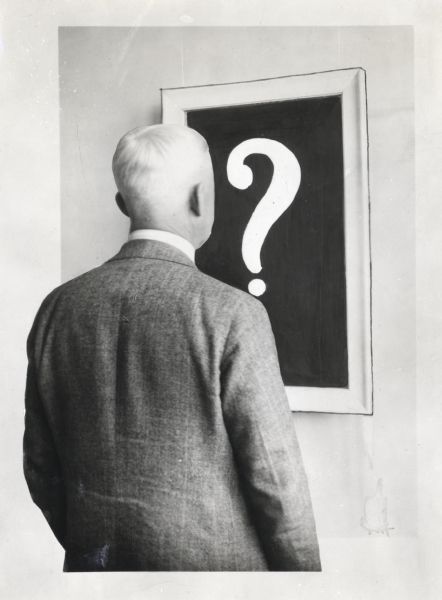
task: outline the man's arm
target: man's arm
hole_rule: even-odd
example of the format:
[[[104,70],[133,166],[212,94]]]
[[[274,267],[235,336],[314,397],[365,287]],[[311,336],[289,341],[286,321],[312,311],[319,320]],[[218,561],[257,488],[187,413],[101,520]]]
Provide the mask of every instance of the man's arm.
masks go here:
[[[273,335],[266,311],[260,302],[251,300],[242,304],[236,312],[227,340],[221,371],[221,388],[224,418],[247,497],[270,570],[285,571],[320,571],[321,567],[314,520],[306,476],[280,372]]]
[[[23,467],[25,476],[32,499],[42,511],[45,517],[59,542],[64,546],[65,536],[65,499],[64,486],[58,458],[52,436],[38,390],[33,354],[33,332],[32,330],[28,340],[28,365],[25,396],[25,429],[23,441]]]

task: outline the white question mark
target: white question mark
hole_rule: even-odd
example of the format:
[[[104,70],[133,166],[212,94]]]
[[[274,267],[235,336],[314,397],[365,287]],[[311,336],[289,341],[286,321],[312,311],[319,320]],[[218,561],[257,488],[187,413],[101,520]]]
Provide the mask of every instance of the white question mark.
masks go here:
[[[262,269],[260,258],[262,245],[271,227],[292,203],[300,186],[301,176],[301,171],[299,163],[296,157],[288,148],[278,141],[266,138],[252,138],[241,143],[232,150],[227,161],[227,174],[229,182],[238,189],[247,189],[253,181],[253,172],[243,161],[251,154],[263,154],[269,157],[274,166],[273,178],[267,191],[256,207],[245,229],[242,242],[242,254],[245,265],[253,273],[259,273]],[[266,291],[266,285],[262,279],[253,279],[249,284],[248,288],[250,293],[256,296],[260,296]]]

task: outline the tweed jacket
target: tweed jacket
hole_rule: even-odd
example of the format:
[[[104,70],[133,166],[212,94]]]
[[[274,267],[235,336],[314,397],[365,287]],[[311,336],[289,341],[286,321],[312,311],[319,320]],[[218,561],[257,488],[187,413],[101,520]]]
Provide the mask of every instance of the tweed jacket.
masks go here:
[[[183,253],[162,241],[138,240],[126,243],[115,257],[101,266],[56,288],[42,303],[28,339],[28,370],[25,401],[24,470],[30,492],[65,551],[64,570],[203,571],[320,570],[320,561],[308,486],[278,365],[273,335],[266,311],[259,301],[200,272]]]

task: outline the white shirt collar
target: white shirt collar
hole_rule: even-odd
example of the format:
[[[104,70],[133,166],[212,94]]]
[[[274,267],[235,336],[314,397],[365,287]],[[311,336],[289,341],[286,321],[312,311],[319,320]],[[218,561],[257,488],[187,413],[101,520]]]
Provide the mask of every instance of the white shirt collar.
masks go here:
[[[193,262],[195,262],[195,249],[191,243],[181,236],[164,230],[148,229],[138,229],[129,233],[128,239],[129,241],[142,239],[159,241],[173,246],[184,253]]]

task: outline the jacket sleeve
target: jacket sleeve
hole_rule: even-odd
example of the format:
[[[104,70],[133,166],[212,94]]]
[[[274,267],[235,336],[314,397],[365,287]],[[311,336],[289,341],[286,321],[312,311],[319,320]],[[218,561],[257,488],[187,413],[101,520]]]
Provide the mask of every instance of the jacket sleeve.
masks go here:
[[[235,312],[227,339],[221,369],[221,389],[224,419],[248,503],[270,570],[277,571],[321,571],[321,566],[316,531],[307,481],[290,410],[280,372],[273,334],[266,310],[259,301],[247,298]]]
[[[65,499],[64,486],[59,461],[48,422],[38,389],[36,371],[33,353],[34,324],[28,339],[28,364],[25,395],[25,428],[23,442],[23,466],[25,478],[32,498],[36,505],[40,508],[59,542],[64,546],[65,532]]]

